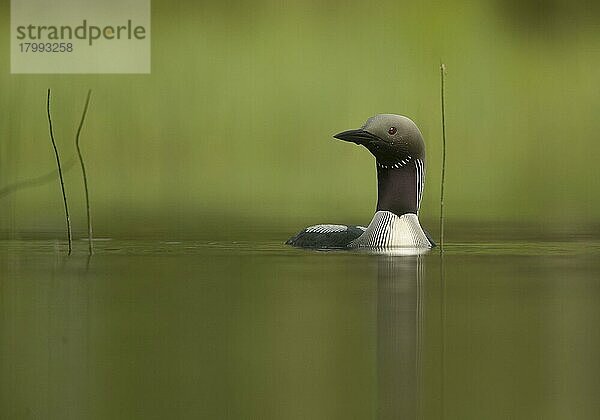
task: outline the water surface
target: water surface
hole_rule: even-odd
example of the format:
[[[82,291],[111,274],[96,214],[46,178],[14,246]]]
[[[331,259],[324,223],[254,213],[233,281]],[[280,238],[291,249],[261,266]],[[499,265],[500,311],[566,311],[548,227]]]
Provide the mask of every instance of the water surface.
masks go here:
[[[600,242],[587,240],[523,241],[514,240],[493,243],[469,242],[448,244],[442,260],[438,249],[422,256],[399,256],[296,250],[272,241],[253,242],[135,241],[111,240],[95,241],[96,256],[86,257],[86,242],[77,241],[73,257],[64,257],[64,243],[51,240],[1,241],[0,251],[0,419],[163,419],[167,418],[246,419],[508,419],[594,419],[600,417],[600,377],[598,355],[600,348]]]

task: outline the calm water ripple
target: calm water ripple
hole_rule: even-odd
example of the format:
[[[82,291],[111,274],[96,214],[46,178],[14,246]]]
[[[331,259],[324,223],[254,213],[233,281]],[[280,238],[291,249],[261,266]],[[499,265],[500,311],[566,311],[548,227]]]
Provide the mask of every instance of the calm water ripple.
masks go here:
[[[399,256],[350,251],[315,251],[294,249],[273,241],[208,242],[177,240],[155,241],[95,240],[95,255],[88,259],[85,241],[76,241],[74,256],[65,257],[65,243],[51,240],[0,241],[0,419],[50,418],[54,419],[243,418],[280,419],[416,418],[499,419],[511,418],[592,419],[598,413],[600,329],[600,241],[526,241],[448,243],[442,259],[438,248],[423,255]]]

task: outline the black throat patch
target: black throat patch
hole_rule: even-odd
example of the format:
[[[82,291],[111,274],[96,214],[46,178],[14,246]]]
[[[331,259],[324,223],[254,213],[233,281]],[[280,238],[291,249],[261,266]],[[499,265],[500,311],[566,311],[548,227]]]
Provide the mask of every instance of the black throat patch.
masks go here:
[[[423,160],[409,157],[397,162],[384,164],[377,161],[378,194],[377,211],[389,211],[399,216],[408,213],[418,214],[423,190],[425,174],[425,169]]]

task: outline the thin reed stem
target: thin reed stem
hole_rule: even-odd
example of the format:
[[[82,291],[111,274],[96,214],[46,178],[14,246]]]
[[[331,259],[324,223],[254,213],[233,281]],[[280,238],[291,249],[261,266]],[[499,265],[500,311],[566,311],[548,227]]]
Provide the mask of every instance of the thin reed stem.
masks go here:
[[[87,112],[92,92],[93,91],[89,90],[87,96],[79,126],[77,130],[75,143],[82,171],[85,195],[87,217],[88,239],[88,246],[89,254],[92,255],[93,253],[93,241],[92,243],[93,236],[92,229],[90,205],[88,185],[87,174],[80,146],[80,136]]]
[[[47,113],[49,126],[49,130],[50,136],[56,159],[62,194],[65,212],[66,223],[67,227],[68,245],[68,255],[71,255],[72,251],[72,236],[71,225],[66,194],[62,170],[59,153],[55,140],[53,130],[50,108],[51,91],[52,90],[48,89],[47,96]]]
[[[442,129],[442,160],[441,179],[440,202],[440,249],[442,253],[444,249],[444,195],[445,179],[446,157],[446,134],[445,111],[445,80],[447,72],[446,66],[442,63],[440,66],[441,86],[441,107]]]

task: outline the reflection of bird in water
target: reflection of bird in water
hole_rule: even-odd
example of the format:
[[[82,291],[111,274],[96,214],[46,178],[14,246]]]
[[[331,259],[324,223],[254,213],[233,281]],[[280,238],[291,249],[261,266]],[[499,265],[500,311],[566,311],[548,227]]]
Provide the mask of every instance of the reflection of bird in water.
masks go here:
[[[376,158],[378,185],[378,199],[376,212],[368,227],[326,224],[311,226],[301,231],[285,243],[290,245],[309,248],[363,248],[414,247],[428,249],[435,244],[421,227],[418,216],[425,180],[425,147],[421,133],[413,121],[406,117],[393,114],[380,114],[368,119],[361,129],[344,131],[333,137],[361,145],[367,148]]]
[[[403,258],[397,258],[385,256],[379,257],[377,297],[377,361],[378,383],[378,419],[417,419],[419,414],[421,354],[421,324],[423,320],[422,307],[423,256],[416,255]]]

